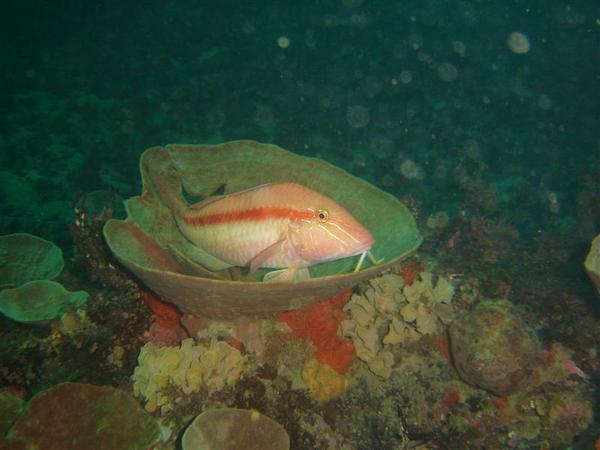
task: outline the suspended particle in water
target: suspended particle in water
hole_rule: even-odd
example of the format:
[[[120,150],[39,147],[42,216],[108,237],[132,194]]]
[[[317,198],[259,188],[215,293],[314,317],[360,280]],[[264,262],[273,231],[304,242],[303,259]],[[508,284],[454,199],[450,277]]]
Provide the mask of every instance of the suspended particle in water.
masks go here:
[[[322,23],[325,27],[330,28],[338,26],[340,23],[340,19],[336,16],[332,14],[327,14],[329,15],[325,15],[322,19]]]
[[[244,23],[242,27],[242,31],[247,34],[250,34],[255,32],[256,30],[255,26],[253,24],[249,23]]]
[[[417,51],[418,50],[422,47],[423,43],[423,39],[421,35],[417,34],[411,34],[408,39],[408,43],[410,48],[413,50]]]
[[[426,224],[428,228],[433,229],[441,229],[446,227],[449,223],[450,218],[446,212],[442,211],[437,212],[432,214],[427,218]]]
[[[400,173],[404,178],[408,179],[417,180],[421,180],[424,178],[425,174],[421,166],[409,159],[407,159],[401,164],[400,169]]]
[[[543,110],[548,110],[552,108],[552,101],[548,95],[542,94],[538,99],[537,103],[539,108]]]
[[[369,20],[368,20],[367,16],[366,16],[362,14],[353,14],[350,18],[350,24],[358,27],[361,28],[367,25]]]
[[[462,57],[465,57],[466,47],[463,41],[453,41],[452,43],[452,47],[455,52]]]
[[[378,159],[382,160],[388,158],[393,154],[394,150],[394,145],[393,141],[385,136],[381,135],[376,135],[371,138],[369,146],[372,154]]]
[[[558,196],[556,192],[549,192],[547,195],[547,203],[549,211],[555,214],[559,213],[560,211],[560,205]]]
[[[441,63],[438,67],[437,72],[438,70],[438,75],[440,79],[446,82],[451,82],[456,80],[458,76],[458,71],[455,66],[449,63]]]
[[[412,82],[413,78],[413,76],[411,72],[406,70],[402,70],[404,71],[401,71],[399,76],[400,80],[403,84],[408,84]]]
[[[290,39],[288,37],[284,36],[281,36],[277,38],[277,44],[280,48],[284,49],[289,47],[290,43]]]
[[[372,98],[379,94],[382,91],[383,87],[382,83],[376,78],[369,75],[365,80],[365,89],[367,97]]]
[[[406,116],[409,120],[410,119],[414,118],[417,114],[418,111],[413,107],[408,107],[406,110]]]
[[[529,40],[526,35],[520,32],[513,32],[509,34],[507,40],[507,44],[511,51],[516,54],[525,54],[529,52],[530,48],[530,44]]]
[[[417,59],[421,62],[427,65],[432,65],[434,62],[433,57],[427,53],[423,52],[418,52],[417,55]]]
[[[307,47],[312,49],[316,48],[317,44],[317,43],[314,32],[311,30],[306,30],[305,35],[304,42]]]
[[[361,105],[352,105],[347,107],[346,112],[346,119],[349,125],[354,128],[362,128],[368,125],[370,121],[370,115],[369,110],[365,107]]]

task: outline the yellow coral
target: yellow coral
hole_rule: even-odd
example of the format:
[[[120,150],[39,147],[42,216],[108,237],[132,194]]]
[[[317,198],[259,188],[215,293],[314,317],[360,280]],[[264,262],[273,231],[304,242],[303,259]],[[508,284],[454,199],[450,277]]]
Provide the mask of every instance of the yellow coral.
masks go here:
[[[204,365],[198,360],[192,362],[190,366],[185,373],[185,384],[182,385],[183,392],[187,394],[198,391],[202,386],[203,381],[206,376],[206,370]]]
[[[345,376],[338,373],[329,366],[325,364],[320,363],[317,359],[313,358],[306,362],[302,371],[302,378],[308,387],[310,396],[315,400],[319,402],[326,402],[335,398],[343,394],[347,386],[347,380]]]
[[[247,363],[246,358],[236,349],[223,342],[212,339],[206,344],[196,345],[192,338],[184,340],[178,347],[158,347],[151,343],[147,343],[141,350],[138,359],[139,364],[136,368],[132,377],[134,394],[145,398],[147,402],[145,406],[147,411],[153,412],[160,408],[162,414],[173,408],[171,400],[167,396],[166,389],[170,386],[176,387],[185,394],[197,392],[202,388],[206,388],[209,393],[215,392],[228,385],[234,384],[241,374]]]

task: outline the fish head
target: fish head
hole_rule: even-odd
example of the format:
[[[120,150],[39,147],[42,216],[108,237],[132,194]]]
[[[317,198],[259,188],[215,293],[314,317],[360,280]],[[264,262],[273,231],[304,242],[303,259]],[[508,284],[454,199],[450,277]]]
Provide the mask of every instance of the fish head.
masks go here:
[[[304,260],[312,264],[339,259],[361,254],[370,250],[374,242],[373,238],[369,230],[360,223],[342,206],[329,199],[324,204],[306,209],[306,217],[296,222],[293,227],[294,231],[292,238],[296,252]]]

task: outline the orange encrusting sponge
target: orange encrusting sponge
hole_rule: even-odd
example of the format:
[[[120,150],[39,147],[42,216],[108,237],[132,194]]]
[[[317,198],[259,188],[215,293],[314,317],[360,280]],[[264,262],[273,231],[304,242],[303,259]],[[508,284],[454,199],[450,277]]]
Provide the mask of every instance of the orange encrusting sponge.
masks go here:
[[[158,345],[165,346],[172,346],[177,345],[188,336],[185,330],[181,325],[180,320],[182,315],[175,306],[163,301],[152,292],[141,287],[139,291],[141,299],[151,308],[154,321],[148,333],[148,340]]]
[[[340,322],[348,317],[342,310],[343,306],[349,299],[353,290],[347,289],[329,298],[297,310],[281,312],[277,314],[278,320],[285,322],[292,330],[295,335],[310,341],[315,345],[315,357],[321,362],[328,365],[336,371],[341,374],[346,372],[356,357],[356,353],[352,341],[340,337],[337,332]]]
[[[144,288],[140,288],[139,292],[141,298],[150,308],[155,319],[155,320],[164,322],[170,325],[179,325],[179,321],[182,315],[175,306],[163,301],[155,294]]]

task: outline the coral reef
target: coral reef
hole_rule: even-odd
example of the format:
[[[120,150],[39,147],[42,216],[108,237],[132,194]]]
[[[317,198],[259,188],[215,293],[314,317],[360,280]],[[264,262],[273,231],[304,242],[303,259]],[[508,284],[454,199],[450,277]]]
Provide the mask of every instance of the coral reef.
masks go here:
[[[340,328],[343,336],[351,337],[354,343],[358,358],[367,363],[371,371],[382,378],[389,378],[395,359],[391,346],[417,340],[424,336],[443,333],[446,325],[452,320],[454,313],[451,303],[455,288],[443,277],[438,277],[435,281],[432,272],[421,272],[416,280],[411,284],[406,284],[402,276],[390,273],[370,280],[361,294],[354,294],[343,310],[350,313],[351,318],[342,322]]]
[[[514,392],[528,377],[539,353],[539,344],[533,332],[528,328],[514,311],[511,303],[505,300],[487,300],[480,303],[471,311],[464,314],[453,322],[449,330],[452,353],[455,366],[462,379],[471,384],[488,390],[498,395],[504,395]]]
[[[524,446],[531,442],[541,442],[545,445],[562,448],[566,446],[592,423],[594,409],[589,378],[572,360],[573,351],[559,343],[555,342],[543,351],[540,359],[533,369],[528,383],[522,385],[520,389],[507,397],[491,397],[502,425],[510,428],[512,438],[508,441],[515,441]]]
[[[203,389],[211,393],[222,389],[227,385],[233,385],[238,379],[243,370],[247,360],[238,350],[223,342],[210,338],[208,343],[194,344],[194,340],[190,338],[181,342],[180,346],[174,347],[159,347],[150,342],[144,345],[141,350],[138,359],[139,365],[135,368],[132,378],[134,394],[143,398],[145,402],[145,409],[150,412],[160,409],[163,414],[171,410],[175,406],[171,401],[174,397],[167,395],[165,391],[171,387],[176,388],[183,396]]]
[[[562,448],[592,423],[593,401],[588,377],[583,376],[572,359],[572,352],[557,344],[552,345],[541,362],[534,367],[529,383],[523,383],[519,390],[506,397],[499,397],[465,383],[461,380],[450,362],[439,351],[435,336],[420,339],[402,347],[402,354],[385,383],[367,369],[359,371],[349,386],[346,394],[328,404],[329,422],[358,448],[401,448],[418,443],[424,448],[508,448],[527,449],[541,446]]]
[[[273,420],[257,411],[232,408],[220,408],[218,409],[210,409],[197,416],[187,428],[182,437],[182,450],[208,450],[212,449],[229,450],[235,450],[243,448],[249,450],[288,450],[290,446],[289,436],[283,427]]]

